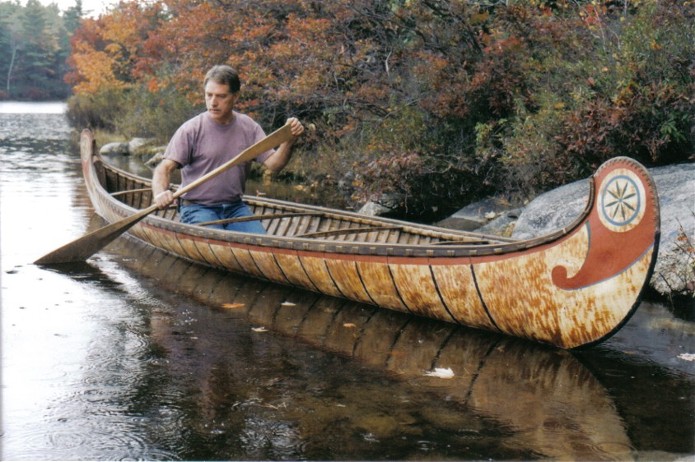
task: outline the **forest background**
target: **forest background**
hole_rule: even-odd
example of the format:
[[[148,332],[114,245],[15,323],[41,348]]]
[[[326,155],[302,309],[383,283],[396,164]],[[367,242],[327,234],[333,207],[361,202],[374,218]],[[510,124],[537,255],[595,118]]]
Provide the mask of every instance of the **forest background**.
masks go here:
[[[228,63],[240,71],[243,87],[238,109],[251,115],[269,132],[293,115],[317,128],[304,137],[286,175],[314,187],[319,197],[326,188],[341,189],[347,202],[383,201],[400,215],[431,222],[477,199],[496,195],[516,204],[554,187],[590,175],[602,161],[623,154],[651,166],[695,160],[695,0],[331,0],[169,0],[123,1],[96,18],[84,18],[81,1],[65,11],[30,0],[0,3],[0,99],[68,99],[68,117],[75,128],[90,127],[129,137],[153,137],[164,144],[183,121],[204,109],[201,79],[212,64]]]

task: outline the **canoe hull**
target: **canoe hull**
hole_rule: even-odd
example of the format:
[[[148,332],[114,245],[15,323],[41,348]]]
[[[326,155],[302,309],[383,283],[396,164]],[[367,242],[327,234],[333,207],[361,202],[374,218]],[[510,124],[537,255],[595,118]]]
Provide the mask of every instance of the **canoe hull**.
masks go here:
[[[616,158],[603,165],[592,178],[590,199],[585,211],[572,225],[540,239],[518,241],[440,229],[392,220],[366,218],[345,212],[278,201],[247,198],[257,214],[287,212],[306,215],[263,220],[269,233],[262,236],[209,229],[178,223],[175,209],[148,216],[129,231],[133,236],[173,254],[206,265],[278,283],[421,316],[520,337],[564,348],[575,348],[605,340],[629,319],[653,270],[659,236],[659,207],[654,185],[645,168],[629,158]],[[84,131],[82,143],[83,169],[89,193],[97,213],[110,222],[120,220],[151,204],[148,191],[115,197],[114,191],[147,189],[149,181],[107,167],[97,155],[91,131]]]

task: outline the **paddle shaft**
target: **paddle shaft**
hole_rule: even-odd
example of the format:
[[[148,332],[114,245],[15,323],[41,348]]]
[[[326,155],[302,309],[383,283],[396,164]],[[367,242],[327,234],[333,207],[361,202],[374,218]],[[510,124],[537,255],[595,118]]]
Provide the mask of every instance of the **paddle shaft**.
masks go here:
[[[141,210],[130,216],[94,231],[63,246],[33,262],[38,265],[51,265],[80,262],[85,260],[133,226],[148,215],[159,209],[156,204]],[[287,124],[243,151],[238,156],[176,191],[173,195],[177,198],[205,182],[217,176],[235,165],[251,160],[264,152],[276,147],[292,138],[291,126]]]

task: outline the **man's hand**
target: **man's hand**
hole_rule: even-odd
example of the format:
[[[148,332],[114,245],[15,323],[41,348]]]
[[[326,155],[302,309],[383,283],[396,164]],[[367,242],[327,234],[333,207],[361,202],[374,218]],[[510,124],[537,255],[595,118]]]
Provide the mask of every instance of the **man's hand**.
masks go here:
[[[304,131],[304,127],[298,119],[294,117],[292,117],[287,120],[286,124],[290,124],[291,128],[291,132],[295,139],[302,135]]]
[[[154,195],[153,203],[157,205],[159,209],[165,209],[173,203],[175,199],[171,190],[166,190]]]

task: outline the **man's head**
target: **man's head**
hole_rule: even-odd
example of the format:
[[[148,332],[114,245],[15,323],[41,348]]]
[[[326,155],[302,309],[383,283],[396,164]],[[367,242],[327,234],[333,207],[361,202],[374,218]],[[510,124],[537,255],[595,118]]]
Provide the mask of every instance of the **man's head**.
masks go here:
[[[204,82],[206,107],[211,118],[216,122],[222,124],[230,123],[233,119],[233,108],[238,96],[240,88],[240,81],[238,75],[234,69],[226,65],[218,65],[211,68],[207,73]]]
[[[231,93],[237,93],[240,89],[240,81],[239,76],[235,69],[227,65],[215,65],[206,74],[204,82],[204,87],[210,80],[222,85],[227,85]]]

